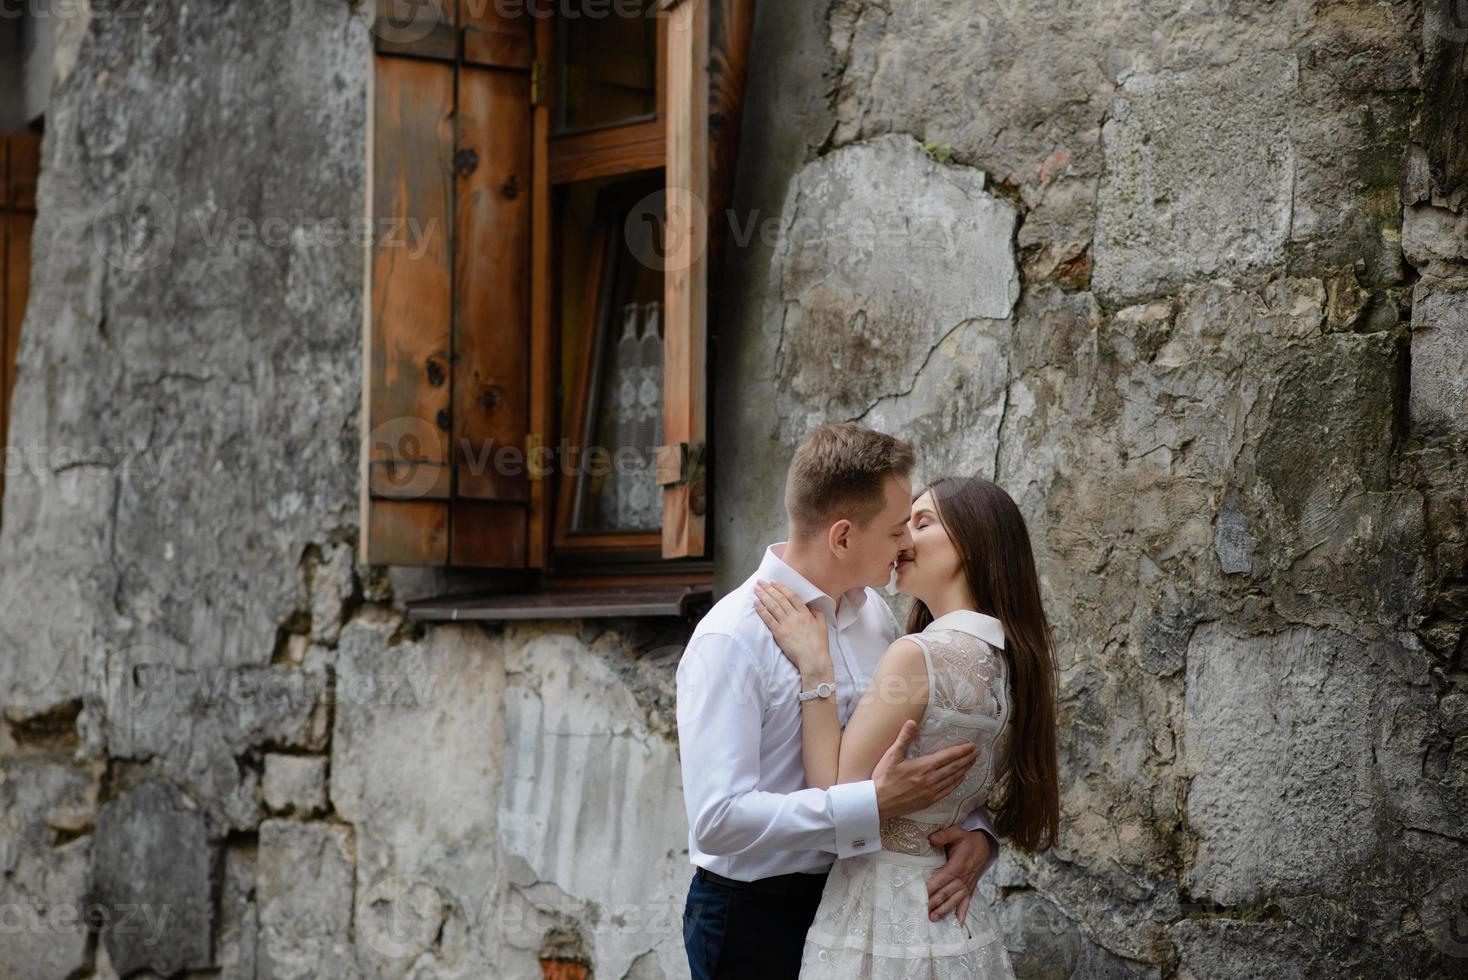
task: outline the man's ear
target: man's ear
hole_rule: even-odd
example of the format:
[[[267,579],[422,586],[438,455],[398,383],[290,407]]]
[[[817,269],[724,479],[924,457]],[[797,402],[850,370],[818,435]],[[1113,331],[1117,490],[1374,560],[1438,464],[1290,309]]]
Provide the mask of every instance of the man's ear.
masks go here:
[[[850,536],[854,526],[850,520],[843,518],[833,523],[828,529],[828,544],[833,555],[839,558],[843,557],[849,552],[851,545]]]

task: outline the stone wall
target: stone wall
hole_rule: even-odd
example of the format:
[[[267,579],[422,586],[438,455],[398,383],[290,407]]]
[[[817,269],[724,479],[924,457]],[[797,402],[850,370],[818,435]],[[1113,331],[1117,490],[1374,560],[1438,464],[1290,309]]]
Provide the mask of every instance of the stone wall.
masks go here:
[[[1463,972],[1468,703],[1464,691],[1466,337],[1464,24],[1456,7],[1434,3],[1027,4],[837,0],[827,9],[794,14],[752,90],[753,157],[745,156],[737,221],[772,215],[771,232],[734,256],[741,287],[719,352],[744,384],[720,397],[719,493],[743,505],[720,516],[721,572],[732,585],[778,532],[781,458],[816,423],[853,418],[917,440],[923,477],[961,471],[995,478],[1017,498],[1031,523],[1061,666],[1062,846],[1039,858],[1007,851],[992,878],[1028,976],[1449,976]]]
[[[1006,851],[981,896],[997,903],[1025,977],[1444,976],[1462,972],[1468,871],[1468,696],[1463,693],[1468,299],[1464,28],[1448,3],[999,4],[836,2],[762,5],[715,356],[715,529],[720,587],[740,581],[781,528],[783,458],[813,424],[855,418],[916,440],[924,475],[978,472],[1008,487],[1030,518],[1062,669],[1063,839],[1045,856]],[[685,976],[679,921],[688,873],[671,681],[687,626],[643,620],[413,628],[401,601],[466,582],[461,577],[355,564],[362,251],[315,233],[361,212],[369,43],[366,13],[344,0],[93,2],[91,16],[61,38],[45,143],[33,274],[0,515],[0,974],[17,976],[540,977],[542,960],[584,964],[602,979]],[[139,239],[138,209],[167,217],[168,237]]]

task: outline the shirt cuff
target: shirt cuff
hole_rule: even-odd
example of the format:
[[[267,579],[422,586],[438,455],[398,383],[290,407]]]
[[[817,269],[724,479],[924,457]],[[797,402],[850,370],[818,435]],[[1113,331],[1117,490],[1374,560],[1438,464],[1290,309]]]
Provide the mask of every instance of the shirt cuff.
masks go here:
[[[881,849],[880,824],[874,780],[865,780],[860,782],[836,784],[829,787],[828,794],[836,836],[836,853],[839,860]]]

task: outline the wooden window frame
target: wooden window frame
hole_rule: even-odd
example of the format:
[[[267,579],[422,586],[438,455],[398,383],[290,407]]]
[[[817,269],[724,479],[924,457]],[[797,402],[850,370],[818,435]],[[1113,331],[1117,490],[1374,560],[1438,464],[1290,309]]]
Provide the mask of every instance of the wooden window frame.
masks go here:
[[[662,531],[576,531],[570,525],[578,468],[583,462],[583,436],[595,411],[593,377],[603,342],[599,334],[602,291],[609,285],[607,275],[612,256],[607,238],[601,233],[611,225],[610,217],[620,210],[604,195],[598,202],[593,227],[598,236],[590,244],[589,273],[585,281],[584,328],[585,348],[580,354],[571,390],[571,412],[562,421],[563,439],[569,454],[565,471],[557,473],[556,505],[552,532],[554,553],[560,560],[557,566],[577,564],[577,556],[598,555],[654,562],[661,560]]]
[[[559,135],[548,134],[549,181],[551,186],[663,168],[666,163],[668,60],[669,45],[668,16],[662,16],[657,34],[655,111],[653,118],[600,126]],[[553,112],[556,95],[553,81],[560,76],[552,59],[546,68],[548,109]],[[553,59],[555,51],[555,19],[545,17],[547,36],[541,47]]]
[[[386,351],[379,312],[382,265],[376,245],[366,258],[367,302],[364,312],[363,511],[361,552],[367,564],[417,564],[523,570],[525,585],[584,589],[598,583],[709,582],[713,571],[706,557],[708,300],[719,242],[709,231],[708,213],[721,213],[729,198],[754,0],[659,0],[657,117],[552,136],[555,26],[550,17],[537,17],[527,44],[520,28],[470,32],[480,25],[459,0],[442,0],[444,20],[425,36],[399,45],[378,36],[376,56],[457,59],[457,64],[524,70],[530,79],[529,217],[526,438],[523,445],[527,487],[524,500],[459,500],[457,472],[449,476],[446,494],[436,474],[431,499],[394,500],[385,490],[384,467],[416,467],[419,461],[380,452],[370,439],[384,385],[381,361]],[[632,549],[587,555],[560,547],[553,530],[562,480],[544,462],[564,431],[556,389],[560,331],[553,197],[555,189],[574,182],[661,169],[668,192],[668,240],[677,243],[664,274],[664,445],[657,450],[657,473],[663,492],[663,528]],[[452,320],[448,344],[424,343],[413,357],[430,361],[437,351],[451,377],[458,379],[461,294],[449,298]],[[506,544],[502,512],[524,516],[523,549]],[[368,204],[368,221],[400,204],[375,183]],[[409,404],[399,414],[411,424],[426,426],[445,415]],[[450,268],[468,267],[478,260],[450,241]],[[448,450],[427,462],[448,469],[462,464]],[[458,140],[459,86],[455,81],[451,129]],[[721,47],[710,60],[711,7]],[[382,135],[369,136],[369,156],[382,157]],[[445,443],[457,436],[458,404],[452,427],[442,422]],[[711,160],[710,126],[723,135]],[[382,119],[382,107],[374,96],[373,119]],[[459,220],[450,202],[447,221]],[[394,0],[377,0],[380,12]],[[473,281],[460,271],[454,282]]]
[[[545,68],[546,170],[543,183],[547,229],[539,238],[550,242],[550,250],[534,273],[536,286],[548,299],[541,311],[547,318],[534,324],[553,355],[559,354],[561,328],[559,260],[563,243],[556,233],[556,197],[562,189],[579,182],[662,171],[664,187],[668,187],[672,172],[669,158],[670,130],[690,123],[688,115],[675,120],[670,115],[670,86],[680,84],[669,61],[677,51],[690,47],[680,31],[706,30],[707,0],[664,0],[658,13],[655,118],[599,127],[559,136],[550,135],[560,72],[554,62]],[[703,557],[702,541],[695,552],[670,546],[662,529],[654,532],[571,533],[565,510],[570,506],[575,467],[580,463],[579,433],[573,431],[595,394],[587,389],[588,378],[583,370],[574,378],[561,378],[556,368],[561,358],[549,356],[543,373],[537,371],[532,380],[554,394],[562,384],[572,385],[572,415],[561,419],[556,411],[561,401],[551,396],[543,440],[570,447],[570,458],[531,488],[540,491],[543,507],[532,506],[532,514],[544,514],[544,526],[531,528],[532,562],[549,571],[543,582],[550,587],[598,581],[626,582],[630,573],[639,581],[712,582],[712,566],[694,567],[682,559]],[[538,49],[555,55],[556,46],[554,17],[541,21]],[[588,296],[593,297],[601,283],[600,269],[586,284]],[[593,345],[599,340],[591,324],[583,340]],[[670,382],[665,345],[664,393]],[[590,360],[589,350],[576,360],[584,367]],[[606,256],[593,254],[592,263],[598,267]],[[667,494],[664,490],[664,525],[667,520]],[[688,18],[695,11],[703,11],[697,22]],[[665,274],[664,307],[668,301]],[[615,571],[598,572],[598,565]],[[539,544],[541,561],[535,562]]]

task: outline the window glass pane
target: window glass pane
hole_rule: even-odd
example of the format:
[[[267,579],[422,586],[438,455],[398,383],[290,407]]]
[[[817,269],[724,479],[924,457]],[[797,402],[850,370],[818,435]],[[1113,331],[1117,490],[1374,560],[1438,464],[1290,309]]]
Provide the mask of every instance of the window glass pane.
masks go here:
[[[662,442],[663,372],[662,273],[642,259],[659,254],[663,216],[660,177],[642,177],[573,184],[566,198],[563,214],[563,377],[571,380],[564,398],[573,441],[580,449],[577,466],[567,477],[572,481],[567,526],[571,532],[648,532],[661,528],[663,492],[656,480],[656,448]]]
[[[556,135],[652,118],[656,115],[657,43],[658,20],[651,9],[655,0],[645,0],[641,16],[626,16],[632,4],[625,2],[568,0],[566,13],[557,18],[557,63],[559,75],[554,110]]]
[[[642,303],[633,301],[611,309],[610,330],[604,335],[603,368],[592,425],[594,432],[590,445],[607,450],[606,454],[583,455],[587,470],[578,479],[579,487],[571,523],[574,530],[595,529],[625,531],[656,530],[661,526],[662,494],[655,475],[656,448],[662,436],[662,361],[661,304],[657,301]]]

